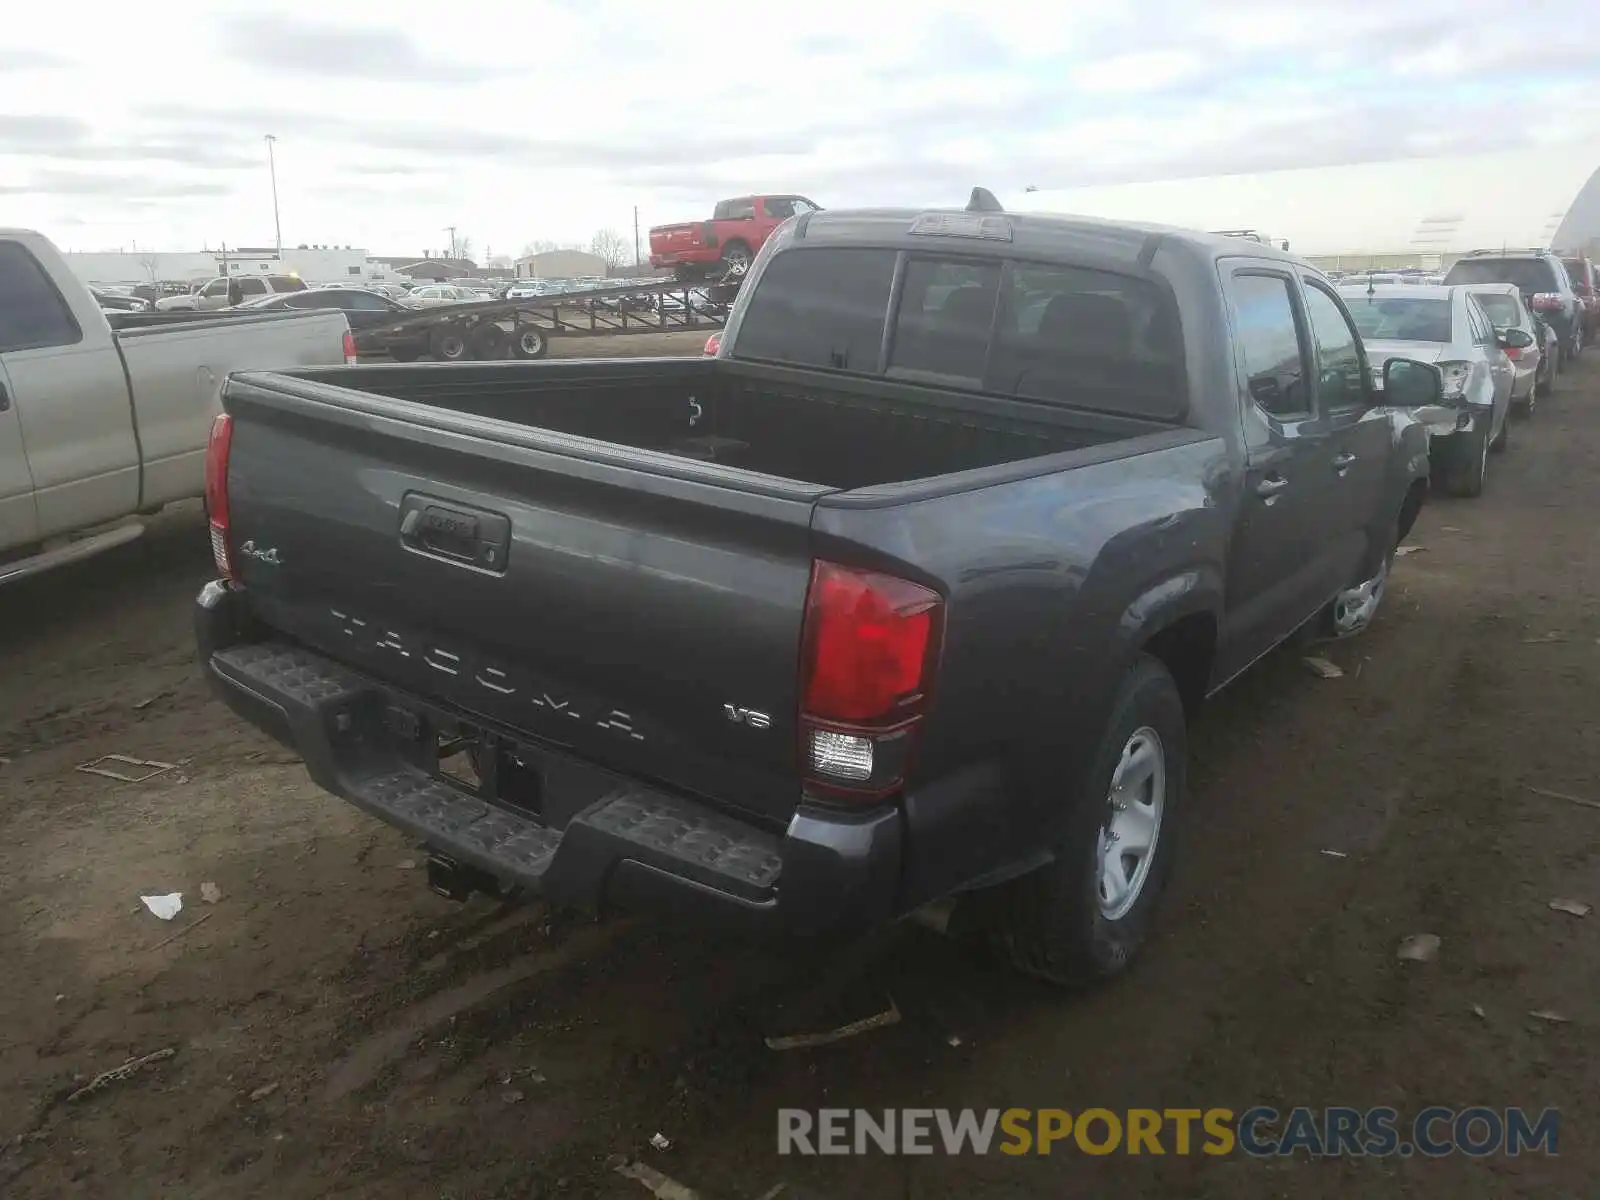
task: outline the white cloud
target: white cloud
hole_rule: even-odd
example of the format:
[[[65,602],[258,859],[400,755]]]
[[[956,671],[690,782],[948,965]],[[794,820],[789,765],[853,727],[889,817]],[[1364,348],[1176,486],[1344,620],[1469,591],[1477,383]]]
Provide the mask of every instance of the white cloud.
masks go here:
[[[285,241],[363,245],[380,254],[441,247],[451,224],[499,252],[536,238],[583,239],[605,226],[631,237],[636,206],[641,226],[705,213],[720,196],[751,190],[798,190],[825,204],[958,202],[975,182],[1001,191],[1347,162],[1442,149],[1492,148],[1509,136],[1579,138],[1600,134],[1600,8],[1557,0],[1524,0],[1516,27],[1561,29],[1560,43],[1505,35],[1500,0],[1309,0],[1291,9],[1257,0],[1197,6],[1184,0],[1065,0],[1047,12],[924,0],[911,7],[824,0],[777,10],[763,28],[618,0],[524,0],[439,6],[408,0],[367,8],[282,0],[241,14],[226,6],[147,0],[9,20],[0,63],[0,223],[41,227],[74,247],[269,243],[273,223],[263,135],[274,134]]]

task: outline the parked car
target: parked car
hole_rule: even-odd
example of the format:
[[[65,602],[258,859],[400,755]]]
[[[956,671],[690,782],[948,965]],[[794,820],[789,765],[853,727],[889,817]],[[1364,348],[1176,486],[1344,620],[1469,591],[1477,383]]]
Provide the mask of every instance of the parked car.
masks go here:
[[[344,313],[355,340],[358,354],[388,354],[400,361],[410,361],[430,351],[428,330],[415,324],[396,328],[396,323],[416,316],[416,310],[374,292],[354,287],[325,287],[259,298],[238,307],[252,312],[336,309]]]
[[[355,353],[341,314],[175,319],[169,324],[146,314],[106,314],[46,237],[27,230],[0,230],[0,585],[133,540],[144,530],[133,517],[202,493],[205,445],[223,378],[235,369],[339,363]],[[120,319],[139,323],[124,332],[113,327]]]
[[[652,227],[649,231],[650,263],[656,269],[671,267],[680,280],[703,279],[708,273],[737,274],[747,270],[754,257],[771,233],[788,218],[821,210],[818,205],[802,196],[746,196],[717,203],[711,220]]]
[[[1586,345],[1595,342],[1600,336],[1600,269],[1586,256],[1565,256],[1562,260],[1570,281],[1584,312],[1584,327],[1583,338]]]
[[[137,296],[115,292],[110,290],[90,287],[90,292],[97,304],[103,311],[123,312],[142,312],[149,311],[151,306],[149,302]]]
[[[240,275],[215,278],[199,286],[191,294],[165,296],[155,302],[157,311],[214,310],[229,307],[250,299],[271,294],[304,290],[306,285],[298,276],[286,274],[268,275]]]
[[[1513,365],[1516,374],[1511,393],[1512,407],[1530,417],[1536,410],[1537,400],[1549,394],[1555,386],[1555,363],[1559,353],[1558,339],[1548,324],[1527,308],[1515,284],[1485,284],[1468,288],[1493,326],[1503,352]],[[1523,339],[1506,337],[1510,330],[1519,330],[1526,335],[1527,345],[1521,344]]]
[[[646,904],[807,932],[854,930],[955,894],[1016,964],[1051,980],[1088,981],[1123,969],[1145,938],[1184,823],[1187,715],[1267,651],[1309,623],[1351,634],[1373,619],[1394,553],[1426,497],[1426,430],[1403,409],[1444,403],[1437,366],[1391,358],[1375,393],[1358,331],[1327,281],[1285,252],[1232,239],[1088,219],[1005,214],[980,190],[970,211],[824,213],[774,235],[750,271],[716,357],[252,374],[230,380],[209,456],[217,579],[198,596],[196,630],[204,669],[234,711],[301,752],[315,781],[431,847],[430,879],[445,894],[518,886],[581,907]],[[455,753],[476,763],[478,784],[451,781]]]
[[[418,308],[480,301],[486,298],[471,289],[449,284],[431,284],[413,289],[402,302],[409,307]]]
[[[1428,287],[1402,284],[1383,287],[1348,285],[1341,292],[1372,358],[1382,363],[1394,357],[1435,363],[1442,371],[1445,408],[1430,423],[1430,458],[1433,476],[1444,489],[1457,496],[1478,496],[1484,487],[1489,452],[1506,449],[1509,438],[1509,413],[1515,368],[1503,352],[1493,325],[1468,287]],[[1507,344],[1532,345],[1532,336],[1513,337],[1508,330]]]
[[[1456,261],[1445,274],[1446,285],[1472,285],[1486,283],[1511,283],[1516,285],[1530,308],[1545,318],[1555,328],[1561,348],[1558,370],[1580,355],[1585,340],[1583,308],[1561,259],[1546,249],[1525,250],[1478,250]]]

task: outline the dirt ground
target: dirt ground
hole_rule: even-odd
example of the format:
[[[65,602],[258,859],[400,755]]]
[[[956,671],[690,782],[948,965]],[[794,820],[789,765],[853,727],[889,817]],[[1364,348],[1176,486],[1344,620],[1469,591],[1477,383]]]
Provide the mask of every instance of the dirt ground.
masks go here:
[[[618,1158],[645,1162],[707,1197],[915,1197],[1099,1197],[1113,1188],[1172,1198],[1592,1196],[1600,1104],[1600,920],[1551,911],[1554,896],[1600,902],[1600,812],[1529,788],[1600,800],[1600,361],[1588,360],[1495,461],[1485,497],[1428,506],[1374,629],[1326,650],[1344,677],[1315,678],[1292,651],[1276,654],[1215,702],[1195,730],[1193,820],[1158,939],[1123,982],[1076,999],[1008,973],[976,951],[911,925],[862,982],[863,995],[894,997],[902,1022],[820,1051],[769,1051],[757,1012],[800,985],[809,968],[779,950],[731,943],[650,919],[593,921],[480,899],[458,906],[427,892],[415,846],[314,788],[288,754],[243,727],[205,692],[192,659],[188,602],[209,571],[199,512],[172,511],[127,549],[0,595],[0,902],[0,1193],[12,1197],[624,1197],[650,1194],[613,1170]],[[1556,1106],[1564,1114],[1559,1157],[1254,1161],[1197,1157],[778,1158],[774,1130],[779,1106],[1230,1107],[1257,1105]],[[144,783],[123,783],[74,769],[108,752],[178,764]],[[1435,962],[1397,962],[1395,946],[1414,932],[1443,939]],[[78,1099],[74,1089],[131,1058],[172,1052]],[[170,924],[143,910],[139,896],[177,890],[185,908]]]

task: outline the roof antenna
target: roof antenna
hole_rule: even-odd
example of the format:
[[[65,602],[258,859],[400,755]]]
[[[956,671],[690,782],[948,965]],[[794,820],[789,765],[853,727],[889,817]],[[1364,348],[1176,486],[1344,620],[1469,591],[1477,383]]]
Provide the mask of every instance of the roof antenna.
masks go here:
[[[1001,213],[1005,211],[996,197],[988,190],[980,186],[973,188],[966,208],[967,212],[978,212]]]

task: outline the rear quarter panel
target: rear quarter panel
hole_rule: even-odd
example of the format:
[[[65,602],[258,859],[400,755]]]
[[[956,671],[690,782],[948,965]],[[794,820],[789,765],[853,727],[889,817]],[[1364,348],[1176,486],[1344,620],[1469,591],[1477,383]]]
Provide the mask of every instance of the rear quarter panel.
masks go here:
[[[235,316],[170,326],[134,330],[118,335],[132,388],[135,418],[144,462],[143,506],[152,507],[203,493],[205,448],[212,418],[221,411],[220,388],[231,371],[336,365],[344,362],[343,337],[349,326],[343,313],[332,309],[302,314],[265,314],[255,317]]]
[[[1003,763],[1008,800],[992,814],[972,814],[982,827],[966,831],[966,838],[1006,842],[1006,854],[1022,853],[1068,811],[1072,781],[1080,777],[1099,737],[1116,686],[1150,632],[1187,613],[1221,611],[1222,578],[1234,503],[1229,451],[1223,438],[1181,429],[1098,450],[1078,451],[1035,462],[1052,470],[973,491],[893,504],[896,487],[824,498],[814,520],[818,554],[873,566],[935,586],[946,598],[946,627],[934,701],[918,752],[917,778],[936,779],[981,762]]]

